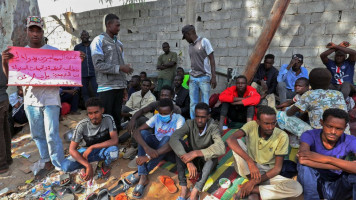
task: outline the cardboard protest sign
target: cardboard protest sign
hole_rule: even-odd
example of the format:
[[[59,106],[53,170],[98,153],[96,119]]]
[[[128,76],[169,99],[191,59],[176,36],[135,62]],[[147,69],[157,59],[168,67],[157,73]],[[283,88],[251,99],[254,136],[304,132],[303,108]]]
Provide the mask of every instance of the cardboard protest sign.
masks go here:
[[[10,51],[14,56],[9,62],[9,72],[8,85],[29,86],[82,86],[81,81],[81,64],[80,53],[77,51],[66,51],[42,49],[17,47],[11,47]]]

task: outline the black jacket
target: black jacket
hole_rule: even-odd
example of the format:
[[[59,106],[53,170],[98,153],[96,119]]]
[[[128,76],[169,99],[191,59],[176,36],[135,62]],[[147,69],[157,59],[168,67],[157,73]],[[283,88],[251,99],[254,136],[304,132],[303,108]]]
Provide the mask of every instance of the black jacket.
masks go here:
[[[258,69],[253,79],[253,82],[257,82],[256,83],[261,80],[265,80],[267,84],[268,88],[267,94],[269,94],[276,93],[276,89],[278,82],[277,83],[278,70],[274,67],[270,68],[268,71],[264,68],[264,64],[260,64]],[[266,76],[266,80],[265,78]]]
[[[180,89],[176,95],[175,97],[175,101],[176,105],[180,107],[181,109],[181,115],[187,119],[188,118],[190,118],[190,103],[189,90],[186,89],[182,87],[180,87]]]

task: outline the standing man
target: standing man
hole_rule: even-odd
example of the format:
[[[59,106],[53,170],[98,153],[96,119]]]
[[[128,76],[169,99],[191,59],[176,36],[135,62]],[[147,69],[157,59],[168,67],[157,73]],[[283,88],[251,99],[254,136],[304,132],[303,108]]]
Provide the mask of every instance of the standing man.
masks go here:
[[[121,120],[121,110],[123,99],[124,91],[127,87],[126,75],[132,73],[133,69],[130,64],[125,64],[124,57],[123,44],[116,38],[120,29],[120,22],[118,17],[114,14],[108,14],[105,18],[106,33],[105,32],[94,38],[94,39],[90,46],[91,47],[92,57],[98,84],[99,85],[98,90],[99,96],[103,103],[104,107],[104,112],[114,117],[115,123],[118,127],[118,131]]]
[[[175,69],[176,71],[177,59],[177,53],[173,52],[170,51],[170,48],[169,43],[165,42],[162,44],[162,48],[164,52],[164,54],[160,55],[158,59],[157,65],[158,75],[158,81],[156,89],[158,91],[160,91],[163,85],[165,85],[172,86],[172,82],[174,77]]]
[[[35,179],[40,179],[53,170],[54,166],[57,168],[61,168],[61,163],[64,159],[64,155],[62,143],[59,133],[59,119],[61,103],[59,93],[59,87],[49,86],[23,86],[25,111],[29,121],[31,134],[38,148],[42,162],[45,162],[44,169],[41,169],[36,176]],[[31,16],[27,18],[27,35],[29,43],[26,48],[57,50],[59,49],[43,43],[43,22],[41,18],[37,16]],[[2,62],[6,76],[8,76],[8,62],[13,56],[10,52],[9,48],[2,53]],[[85,59],[85,55],[82,51],[80,54],[82,61]]]
[[[250,85],[255,88],[256,88],[258,92],[261,96],[261,104],[270,106],[271,107],[275,107],[275,94],[277,91],[277,87],[278,83],[277,81],[278,71],[273,65],[275,56],[272,54],[267,54],[264,59],[264,63],[260,64],[258,69],[253,79],[253,83]]]
[[[84,29],[81,33],[80,37],[82,41],[83,42],[79,44],[74,47],[75,52],[76,51],[81,51],[85,53],[86,57],[82,63],[81,73],[82,75],[82,83],[83,87],[81,88],[82,96],[84,100],[85,103],[89,97],[89,83],[91,84],[92,90],[94,94],[94,96],[97,96],[97,90],[98,86],[96,81],[95,72],[92,60],[91,51],[90,47],[91,41],[89,41],[90,36],[88,32]]]
[[[329,88],[335,90],[341,91],[345,99],[352,93],[356,92],[356,90],[353,85],[354,85],[353,79],[355,66],[356,56],[356,51],[346,47],[350,46],[349,42],[344,41],[340,44],[336,46],[333,42],[327,44],[326,48],[330,48],[319,55],[323,63],[332,74],[332,78],[331,83]],[[328,58],[328,56],[335,51],[335,56],[334,61]],[[349,56],[346,60],[346,55],[347,53]]]
[[[9,105],[8,94],[6,93],[7,85],[7,78],[4,73],[3,71],[5,71],[0,63],[0,174],[6,173],[9,169],[9,165],[13,162],[11,155],[11,135],[9,127],[8,119]]]
[[[299,78],[303,77],[308,78],[308,72],[306,68],[302,66],[303,62],[303,55],[299,54],[294,54],[289,64],[283,64],[280,69],[277,79],[278,83],[278,92],[280,100],[280,103],[284,103],[287,99],[292,99],[296,94],[294,90],[294,85],[296,80]]]
[[[191,62],[191,67],[189,84],[190,90],[190,111],[191,119],[194,119],[195,112],[195,107],[198,102],[203,102],[209,105],[209,100],[211,87],[214,89],[217,83],[216,81],[215,62],[212,45],[208,39],[197,36],[194,25],[187,25],[182,28],[183,37],[189,44],[189,54]],[[200,101],[200,91],[203,94]]]

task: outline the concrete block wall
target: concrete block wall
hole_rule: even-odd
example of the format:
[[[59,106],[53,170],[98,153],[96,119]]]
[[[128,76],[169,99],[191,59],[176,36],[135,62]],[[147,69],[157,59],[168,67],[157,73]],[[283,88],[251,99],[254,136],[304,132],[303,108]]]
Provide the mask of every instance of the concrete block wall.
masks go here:
[[[119,35],[120,40],[124,43],[125,58],[127,63],[132,63],[136,74],[143,70],[153,77],[157,74],[155,67],[158,56],[163,53],[161,49],[161,44],[166,41],[170,44],[171,50],[177,52],[179,56],[179,65],[189,71],[188,43],[182,39],[181,28],[188,23],[195,25],[198,34],[209,39],[213,46],[218,73],[218,87],[212,92],[219,92],[227,86],[226,77],[219,74],[226,73],[228,67],[237,68],[239,73],[243,73],[244,68],[257,40],[268,17],[274,1],[270,0],[197,0],[193,1],[181,0],[159,0],[155,2],[149,2],[132,6],[122,6],[90,11],[81,13],[66,13],[60,16],[52,16],[45,18],[45,36],[54,31],[49,37],[49,43],[61,49],[72,49],[80,42],[79,35],[82,29],[88,30],[93,38],[104,30],[103,19],[106,13],[116,13],[121,20],[121,29]],[[309,70],[316,67],[323,67],[319,57],[320,53],[326,50],[325,45],[329,42],[339,43],[345,40],[351,42],[351,48],[356,49],[356,0],[292,0],[267,52],[276,55],[275,65],[278,69],[283,64],[289,62],[292,54],[299,53],[304,55],[304,63]]]

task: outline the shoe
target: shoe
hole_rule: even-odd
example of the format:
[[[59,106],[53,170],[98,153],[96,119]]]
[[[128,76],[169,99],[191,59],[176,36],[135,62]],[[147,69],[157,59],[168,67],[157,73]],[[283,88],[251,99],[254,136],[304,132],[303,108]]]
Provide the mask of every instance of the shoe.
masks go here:
[[[125,154],[123,156],[124,159],[130,159],[130,157],[137,155],[138,148],[130,147],[131,148],[127,148]]]

